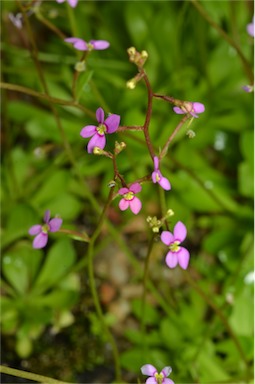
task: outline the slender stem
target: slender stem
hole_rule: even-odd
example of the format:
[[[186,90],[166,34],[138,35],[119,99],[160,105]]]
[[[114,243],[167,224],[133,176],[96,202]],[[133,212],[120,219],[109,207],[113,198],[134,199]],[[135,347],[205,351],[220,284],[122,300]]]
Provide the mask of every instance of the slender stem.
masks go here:
[[[40,11],[40,8],[38,8],[35,13],[36,16],[38,20],[39,20],[46,26],[51,30],[59,37],[63,40],[64,39],[67,37],[61,32],[63,31],[60,30],[53,24],[47,19],[44,17]]]
[[[250,63],[248,61],[244,55],[236,41],[229,36],[210,16],[197,0],[190,0],[193,5],[198,11],[201,15],[223,38],[235,49],[241,60],[245,71],[248,78],[251,84],[253,84],[253,75]]]
[[[109,193],[108,199],[105,205],[100,218],[96,230],[95,230],[88,247],[88,269],[89,281],[94,303],[97,313],[102,325],[105,332],[111,344],[115,365],[116,381],[121,383],[121,372],[120,367],[119,354],[115,340],[112,334],[109,330],[105,321],[98,294],[95,278],[93,264],[94,248],[94,244],[100,233],[105,218],[106,212],[112,200],[113,193],[114,191],[114,187],[112,187]]]
[[[152,106],[153,94],[149,80],[146,74],[142,68],[143,74],[143,78],[145,82],[147,88],[148,96],[148,104],[147,108],[145,121],[144,126],[144,134],[147,146],[151,156],[152,160],[153,160],[155,155],[152,143],[151,142],[149,134],[149,126],[151,118],[152,112]]]
[[[143,129],[143,126],[119,126],[117,130],[117,132],[124,132],[128,130],[131,131],[129,130],[138,131],[143,131],[144,127]]]
[[[40,99],[42,99],[46,100],[50,103],[75,107],[81,110],[90,117],[95,118],[95,113],[75,101],[72,101],[64,100],[50,96],[48,94],[35,91],[32,89],[22,86],[19,85],[2,82],[0,82],[0,88],[9,90],[19,92],[36,97]]]
[[[167,154],[168,148],[171,142],[177,133],[183,125],[190,117],[187,113],[182,119],[178,125],[176,127],[168,139],[163,148],[159,156],[159,160],[160,160]]]
[[[6,374],[34,381],[47,384],[67,384],[67,382],[61,381],[55,379],[30,372],[25,371],[16,369],[9,367],[1,365],[0,366],[0,372]]]
[[[154,232],[152,236],[153,237],[151,237],[146,257],[144,266],[143,281],[143,289],[141,307],[141,319],[142,317],[141,326],[141,333],[142,335],[141,340],[144,347],[145,352],[146,350],[147,345],[146,342],[146,336],[145,338],[146,332],[146,306],[145,308],[146,300],[147,286],[149,267],[150,256],[151,256],[154,243],[155,236]]]

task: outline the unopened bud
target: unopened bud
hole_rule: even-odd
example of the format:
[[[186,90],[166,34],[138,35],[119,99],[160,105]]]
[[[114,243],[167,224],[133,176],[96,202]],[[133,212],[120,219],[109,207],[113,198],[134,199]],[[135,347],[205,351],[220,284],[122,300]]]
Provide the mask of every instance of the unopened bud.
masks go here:
[[[159,232],[159,228],[163,225],[162,224],[161,220],[157,220],[159,219],[155,216],[154,217],[148,216],[146,220],[154,233],[158,233]]]
[[[126,84],[127,88],[132,89],[134,89],[136,86],[136,81],[133,79],[132,79],[128,81],[127,82]]]
[[[97,155],[101,155],[105,154],[105,151],[98,147],[94,147],[93,150],[93,154]]]
[[[168,209],[167,214],[166,212],[166,217],[170,217],[174,215],[174,211],[172,209]]]
[[[148,57],[148,52],[144,50],[141,52],[141,56],[143,59],[147,59]]]
[[[120,142],[120,143],[116,141],[115,142],[115,153],[116,155],[120,153],[120,152],[126,148],[126,143],[124,142]]]
[[[82,72],[86,70],[86,65],[84,61],[79,61],[81,62],[77,62],[75,65],[75,70],[78,72]]]
[[[110,180],[112,181],[109,181],[107,185],[108,185],[109,188],[115,187],[116,183],[114,180]]]
[[[186,134],[187,134],[187,136],[191,139],[195,137],[196,135],[194,131],[192,130],[188,130]]]

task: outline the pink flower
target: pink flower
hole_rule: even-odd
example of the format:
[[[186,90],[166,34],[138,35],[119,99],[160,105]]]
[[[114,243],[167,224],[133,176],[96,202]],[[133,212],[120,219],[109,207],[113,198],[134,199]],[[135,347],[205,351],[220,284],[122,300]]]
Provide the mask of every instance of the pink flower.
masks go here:
[[[173,107],[174,112],[178,114],[185,114],[189,113],[191,115],[196,118],[198,118],[198,116],[197,114],[203,113],[205,110],[205,108],[203,104],[198,102],[184,102],[182,106],[180,107],[177,106]]]
[[[142,203],[141,202],[135,195],[135,194],[140,192],[142,188],[140,184],[138,183],[134,183],[129,187],[131,188],[126,188],[126,187],[119,189],[118,193],[124,197],[120,200],[119,205],[120,210],[124,211],[125,210],[129,207],[134,214],[138,214],[142,207]]]
[[[171,185],[168,179],[162,176],[162,175],[159,169],[159,161],[158,157],[155,156],[154,159],[154,170],[152,174],[152,179],[153,183],[159,183],[159,184],[162,188],[166,190],[170,190],[171,189]]]
[[[242,87],[245,92],[250,93],[254,91],[254,86],[250,85],[246,85]]]
[[[164,367],[160,373],[158,373],[156,369],[153,365],[149,364],[145,364],[147,365],[142,366],[141,369],[142,374],[144,375],[151,376],[146,380],[146,384],[174,384],[174,382],[170,379],[167,378],[167,376],[169,376],[172,371],[172,368],[169,366]]]
[[[110,45],[111,44],[107,41],[103,40],[90,40],[87,44],[87,42],[79,38],[73,37],[68,37],[70,38],[65,38],[64,41],[72,44],[75,49],[82,51],[90,51],[94,49],[95,50],[102,50],[107,49]]]
[[[90,125],[86,126],[81,130],[80,135],[84,138],[92,137],[89,142],[87,147],[88,153],[92,153],[94,148],[97,147],[104,149],[106,142],[105,134],[110,134],[114,133],[117,129],[119,125],[120,121],[120,116],[115,114],[111,114],[104,120],[104,112],[102,108],[98,108],[96,112],[96,118],[99,124],[98,126]]]
[[[67,0],[69,4],[72,8],[75,8],[78,2],[78,0]],[[55,0],[59,3],[62,3],[66,0]]]
[[[31,227],[28,231],[30,235],[36,235],[36,236],[33,241],[33,248],[37,249],[45,247],[48,241],[48,232],[57,232],[60,228],[62,224],[62,219],[56,217],[50,220],[50,212],[51,211],[47,210],[44,216],[44,220],[45,224],[41,225],[37,224]]]
[[[168,231],[163,231],[161,235],[161,241],[169,247],[169,251],[166,256],[166,263],[169,268],[175,268],[178,263],[182,269],[187,269],[189,262],[190,256],[189,251],[185,248],[181,247],[180,244],[186,237],[187,231],[185,225],[179,221],[174,228],[173,234]]]
[[[251,36],[254,37],[254,18],[253,16],[252,23],[249,23],[246,28],[247,29],[247,33]]]

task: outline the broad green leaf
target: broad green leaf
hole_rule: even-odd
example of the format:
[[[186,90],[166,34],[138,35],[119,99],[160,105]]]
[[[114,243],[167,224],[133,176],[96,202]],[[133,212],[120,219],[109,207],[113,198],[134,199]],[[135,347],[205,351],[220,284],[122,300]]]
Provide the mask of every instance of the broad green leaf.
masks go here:
[[[46,259],[42,267],[42,269],[36,281],[33,290],[35,293],[42,292],[46,290],[53,285],[57,283],[70,271],[72,266],[75,261],[75,252],[72,243],[68,239],[64,238],[64,239],[59,240],[52,246],[48,252]]]
[[[21,243],[13,248],[9,249],[6,252],[3,257],[2,266],[3,273],[5,277],[11,285],[15,288],[19,295],[23,295],[28,292],[33,282],[35,276],[38,270],[42,256],[41,250],[35,250],[26,243]]]

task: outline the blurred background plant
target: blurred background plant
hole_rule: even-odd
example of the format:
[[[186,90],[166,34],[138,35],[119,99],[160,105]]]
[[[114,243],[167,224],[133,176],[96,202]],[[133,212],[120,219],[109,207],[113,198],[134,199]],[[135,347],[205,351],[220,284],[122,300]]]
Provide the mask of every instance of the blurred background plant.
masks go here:
[[[184,130],[178,134],[162,164],[165,176],[169,178],[172,188],[165,200],[156,185],[147,183],[140,194],[144,207],[136,218],[130,212],[120,213],[116,200],[108,209],[107,218],[95,248],[95,275],[105,320],[115,338],[119,350],[124,382],[136,381],[142,365],[150,362],[159,369],[170,364],[174,370],[170,378],[176,382],[243,382],[252,383],[253,333],[253,95],[243,91],[242,86],[252,83],[253,38],[247,34],[246,27],[253,17],[253,2],[249,1],[149,1],[80,1],[76,8],[53,1],[2,1],[2,176],[1,191],[2,213],[2,364],[73,382],[112,382],[114,378],[111,346],[95,313],[89,287],[86,252],[88,245],[60,234],[52,234],[45,250],[33,250],[28,228],[39,221],[46,209],[62,216],[65,229],[83,231],[91,235],[96,227],[100,212],[105,203],[113,173],[110,159],[89,154],[84,150],[85,142],[80,137],[80,128],[93,123],[95,110],[99,107],[121,116],[121,125],[143,125],[147,103],[146,89],[141,82],[132,90],[126,88],[126,82],[135,76],[135,67],[128,62],[127,48],[133,46],[150,54],[145,67],[154,92],[206,104],[206,111],[191,126],[196,135],[191,141]],[[171,222],[183,221],[188,229],[187,246],[192,257],[187,272],[178,269],[170,270],[164,264],[165,250],[157,236],[150,259],[146,303],[143,299],[143,270],[151,234],[146,220],[148,216],[160,215],[170,208],[176,213]],[[118,159],[120,171],[131,181],[152,171],[153,166],[140,132],[118,132],[117,139],[128,145]],[[167,139],[180,119],[168,104],[154,99],[150,131],[154,146],[158,150]],[[86,66],[77,79],[74,99],[74,70],[83,55],[62,40],[72,35],[86,40],[101,39],[111,42],[109,50],[92,52],[86,59]],[[22,11],[18,29],[10,19],[10,13],[16,15]],[[15,378],[4,375],[3,382],[14,382]],[[115,138],[108,137],[109,148],[113,147]]]

